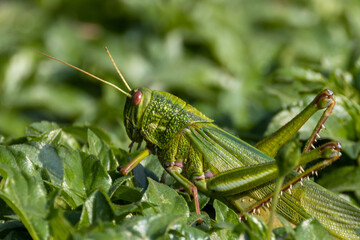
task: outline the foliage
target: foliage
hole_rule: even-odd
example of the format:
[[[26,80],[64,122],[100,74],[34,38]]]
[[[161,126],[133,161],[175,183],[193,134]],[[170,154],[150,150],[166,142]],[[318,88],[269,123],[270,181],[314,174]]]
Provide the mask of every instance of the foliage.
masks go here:
[[[359,39],[360,35],[360,3],[354,0],[302,1],[243,1],[225,2],[213,0],[187,1],[150,1],[132,0],[78,1],[6,0],[0,2],[0,172],[2,178],[0,186],[0,238],[25,238],[44,239],[50,235],[56,238],[116,238],[120,235],[136,238],[238,238],[242,233],[251,239],[261,239],[267,228],[254,217],[248,216],[248,223],[240,223],[234,212],[220,202],[201,197],[205,226],[196,226],[192,203],[188,196],[165,185],[159,185],[155,180],[160,178],[162,171],[154,156],[149,157],[142,166],[137,167],[133,177],[122,177],[115,171],[117,164],[124,165],[130,157],[126,150],[129,143],[123,124],[122,114],[125,97],[109,87],[102,85],[61,64],[43,57],[31,49],[36,49],[71,63],[106,79],[110,79],[123,88],[103,48],[108,46],[120,69],[133,88],[145,86],[152,89],[168,91],[182,98],[216,121],[218,125],[252,143],[281,126],[302,109],[316,93],[325,88],[333,89],[337,104],[322,133],[321,138],[341,141],[344,155],[336,163],[320,172],[316,181],[358,205],[360,201],[360,140],[360,77]],[[316,220],[308,220],[294,230],[284,227],[276,231],[279,237],[299,238],[320,230]],[[316,122],[316,117],[300,130],[297,138],[304,141]]]
[[[42,122],[30,125],[25,137],[5,144],[0,147],[0,173],[3,178],[0,191],[1,203],[3,209],[1,234],[2,238],[20,237],[26,239],[45,239],[51,236],[57,239],[78,238],[98,239],[123,237],[134,239],[202,239],[206,238],[217,239],[237,239],[241,236],[251,239],[263,239],[266,233],[266,226],[252,215],[247,215],[247,222],[242,224],[235,212],[222,203],[216,200],[212,203],[214,220],[204,211],[202,218],[206,223],[197,227],[198,216],[193,211],[193,203],[187,195],[183,195],[166,185],[153,181],[145,171],[135,171],[134,177],[122,176],[116,172],[116,165],[112,165],[113,160],[125,164],[129,156],[120,152],[115,148],[106,143],[107,134],[98,129],[98,136],[88,127],[62,128],[53,123]],[[300,225],[296,230],[286,234],[293,236],[314,234],[317,230],[329,234],[320,225],[316,226],[312,223]],[[133,177],[143,184],[148,184],[146,190],[134,185]],[[20,234],[19,229],[24,228],[28,229]],[[203,196],[205,200],[205,205],[209,199]]]

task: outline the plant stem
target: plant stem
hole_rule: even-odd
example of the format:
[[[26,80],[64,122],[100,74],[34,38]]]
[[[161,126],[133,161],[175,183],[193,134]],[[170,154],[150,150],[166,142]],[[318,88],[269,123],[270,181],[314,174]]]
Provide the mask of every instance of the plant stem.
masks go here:
[[[284,178],[284,176],[281,177],[280,176],[276,182],[276,183],[273,200],[272,200],[270,212],[270,216],[268,224],[267,235],[267,239],[270,240],[271,238],[272,229],[273,223],[274,218],[277,204],[278,203],[279,195],[282,185]]]

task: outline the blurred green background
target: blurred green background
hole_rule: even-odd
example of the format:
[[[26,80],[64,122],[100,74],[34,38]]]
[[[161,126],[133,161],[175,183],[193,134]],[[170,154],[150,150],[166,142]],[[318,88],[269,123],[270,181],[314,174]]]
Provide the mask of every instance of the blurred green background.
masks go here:
[[[125,97],[115,90],[55,61],[48,59],[32,50],[38,50],[75,65],[124,88],[103,47],[109,48],[118,66],[132,88],[143,87],[171,92],[193,105],[215,121],[220,126],[253,143],[285,122],[297,113],[322,89],[329,88],[334,91],[337,103],[334,113],[327,123],[327,130],[322,132],[321,137],[341,141],[344,146],[344,156],[339,164],[342,176],[354,176],[344,183],[330,186],[333,190],[349,192],[354,199],[360,199],[359,137],[360,125],[359,91],[360,85],[360,2],[355,0],[265,1],[221,1],[215,0],[181,1],[106,0],[102,1],[76,0],[37,0],[1,0],[0,5],[0,136],[4,139],[21,137],[29,123],[43,120],[54,121],[63,125],[76,124],[97,125],[110,133],[114,144],[125,149],[129,143],[122,121],[122,113]],[[301,132],[300,138],[305,139],[311,128],[306,126]],[[332,182],[324,177],[323,185]]]

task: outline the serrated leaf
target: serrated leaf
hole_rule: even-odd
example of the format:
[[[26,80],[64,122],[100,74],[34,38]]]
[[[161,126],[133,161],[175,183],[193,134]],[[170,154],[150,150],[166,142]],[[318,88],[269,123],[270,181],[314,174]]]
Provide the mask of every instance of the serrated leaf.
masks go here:
[[[260,220],[257,217],[250,214],[243,214],[246,216],[247,222],[247,226],[248,224],[254,237],[256,236],[256,238],[260,239],[264,239],[266,238],[267,230],[267,226]]]
[[[60,186],[67,194],[70,197],[69,202],[72,206],[74,208],[82,204],[87,195],[97,189],[102,189],[107,192],[111,184],[111,178],[105,170],[99,160],[92,156],[87,155],[77,151],[70,151],[63,147],[58,150],[58,153],[63,162],[64,173],[64,177],[62,185]]]
[[[140,190],[133,188],[135,187],[123,186],[119,186],[116,190],[113,195],[112,200],[124,200],[130,202],[135,202],[139,201],[142,197],[143,195]]]
[[[216,226],[220,228],[220,229],[221,230],[217,231],[217,235],[222,239],[238,239],[239,235],[239,234],[233,231],[233,228],[238,224],[240,224],[240,221],[238,215],[231,209],[223,203],[218,200],[214,200],[213,206],[215,210],[215,215],[216,213],[215,219],[217,223]]]
[[[190,212],[194,212],[196,211],[195,208],[194,198],[191,197],[191,196],[184,192],[180,192],[179,194],[181,194],[188,202],[188,204]],[[200,210],[204,208],[208,203],[210,201],[210,197],[207,197],[206,195],[199,193],[198,199],[199,203]],[[191,199],[190,201],[188,200]]]
[[[152,209],[148,209],[144,210],[144,214],[148,216],[152,215],[155,213],[164,213],[181,214],[189,216],[189,209],[186,202],[183,197],[180,196],[176,191],[169,187],[163,184],[158,183],[148,177],[149,185],[142,199],[142,200],[156,205],[156,212]]]
[[[227,222],[235,225],[240,223],[240,221],[238,215],[231,209],[223,203],[218,200],[214,200],[213,207],[214,207],[216,216],[215,219],[218,222]]]
[[[129,175],[126,176],[123,176],[116,179],[112,184],[108,191],[108,194],[111,199],[113,195],[116,192],[117,188],[126,182],[126,181],[131,179],[133,177]]]
[[[88,136],[89,152],[99,158],[106,171],[111,171],[116,169],[117,167],[117,162],[110,148],[107,143],[100,139],[94,132],[89,129],[88,130]]]
[[[61,189],[65,200],[72,208],[75,208],[83,203],[88,194],[90,194],[97,189],[102,189],[107,192],[111,184],[111,178],[105,170],[99,160],[93,156],[82,153],[78,151],[71,151],[63,147],[55,150],[51,145],[44,145],[47,146],[43,151],[43,155],[40,150],[39,158],[43,164],[43,170],[48,172],[51,177],[49,184],[58,189]]]
[[[16,168],[2,163],[0,166],[0,174],[2,178],[0,189],[0,196],[12,209],[17,215],[25,226],[33,239],[47,239],[49,236],[49,228],[46,219],[47,212],[46,207],[46,192],[43,183],[39,174],[30,175],[22,170]]]
[[[105,224],[81,235],[77,233],[75,239],[115,239],[136,239],[142,240],[143,239],[156,239],[160,240],[164,239],[190,239],[199,240],[208,239],[208,234],[196,228],[185,225],[182,216],[171,214],[159,214],[154,216],[138,216],[125,220],[122,225],[114,226],[109,224]]]
[[[61,159],[53,146],[49,144],[45,143],[40,143],[37,145],[39,152],[38,153],[37,159],[41,162],[43,170],[44,170],[49,174],[50,180],[53,184],[60,186],[62,183],[64,174],[63,167],[62,159]]]
[[[78,225],[79,227],[83,227],[91,225],[98,224],[104,222],[109,222],[114,220],[114,216],[115,216],[113,207],[111,202],[107,195],[105,194],[101,191],[97,190],[98,191],[93,192],[86,200],[84,204],[83,209],[81,216],[80,221]]]
[[[156,207],[152,204],[147,202],[137,202],[139,203],[134,203],[123,205],[114,205],[115,213],[117,217],[122,218],[131,213],[142,213],[144,209],[150,208],[154,208]]]
[[[82,162],[82,166],[84,174],[84,178],[83,180],[85,184],[85,188],[88,195],[89,194],[93,191],[97,189],[101,189],[106,192],[108,191],[111,185],[112,181],[112,179],[104,168],[100,160],[97,159],[93,156],[92,155],[85,157],[83,155]]]
[[[231,129],[254,142],[258,141],[272,115],[281,108],[302,99],[304,95],[326,88],[332,89],[339,107],[338,96],[344,95],[350,104],[345,108],[348,113],[335,110],[327,123],[335,122],[319,135],[337,140],[343,144],[343,158],[328,168],[349,165],[359,167],[360,113],[357,108],[360,98],[360,54],[358,41],[360,34],[359,20],[360,2],[332,0],[328,1],[270,1],[253,2],[245,1],[163,1],[159,4],[154,4],[150,1],[113,1],[103,4],[91,4],[87,1],[36,1],[37,4],[30,4],[26,1],[3,0],[0,9],[0,77],[0,132],[7,140],[1,144],[28,143],[26,135],[18,139],[12,139],[22,135],[27,123],[41,119],[52,119],[70,126],[74,123],[94,123],[109,130],[112,141],[108,141],[95,130],[90,128],[101,140],[126,148],[130,142],[123,124],[122,110],[126,97],[108,86],[101,85],[75,70],[34,53],[31,49],[35,48],[80,67],[104,79],[113,79],[115,71],[101,46],[110,45],[112,54],[132,87],[145,87],[171,92],[215,120],[217,125]],[[83,229],[79,238],[104,239],[117,239],[123,236],[113,224]],[[353,189],[358,185],[346,180],[348,176],[343,176],[332,182],[337,189]],[[34,137],[59,129],[40,123],[40,128],[34,128]],[[76,149],[86,149],[87,143],[85,135]],[[358,205],[360,198],[360,191],[350,192]],[[22,235],[14,231],[6,237],[21,239]],[[175,229],[169,230],[174,236],[180,237],[182,233]],[[43,181],[52,181],[47,173],[42,172]],[[123,89],[127,89],[120,80],[114,80]],[[77,139],[81,134],[65,132]],[[159,177],[160,168],[153,168],[153,172]],[[303,132],[301,139],[307,138],[310,132]],[[57,151],[59,145],[48,142]],[[352,171],[340,171],[352,177]],[[117,20],[121,20],[121,31],[117,25]],[[268,98],[270,90],[275,96]],[[24,148],[25,157],[30,156]],[[213,208],[205,208],[212,213]],[[139,181],[145,186],[146,181]],[[29,159],[37,166],[41,166]]]
[[[39,143],[35,142],[37,143],[18,144],[12,145],[9,147],[19,152],[21,152],[36,166],[40,168],[44,167],[43,166],[43,164],[38,158],[40,150],[39,151],[40,146],[38,145],[43,143]]]
[[[73,149],[78,149],[80,146],[76,139],[69,134],[65,133],[62,129],[56,129],[42,134],[38,137],[34,138],[31,138],[31,141],[36,142],[42,142],[50,144],[54,146],[55,147],[61,146],[65,146],[69,147]]]
[[[30,145],[15,145],[14,148],[23,152],[26,157],[23,163],[30,160],[38,165],[49,177],[48,183],[55,187],[64,191],[63,193],[68,203],[74,208],[83,203],[84,200],[88,194],[97,189],[102,189],[107,192],[111,183],[111,178],[105,170],[99,160],[92,156],[82,154],[78,151],[70,151],[63,147],[56,149],[51,144],[34,142]],[[31,172],[32,167],[28,165],[24,168]],[[11,161],[15,163],[17,161]]]
[[[64,131],[70,134],[75,137],[78,137],[84,140],[86,140],[88,137],[88,133],[89,129],[91,131],[102,140],[104,141],[108,144],[110,144],[111,140],[110,136],[103,130],[100,128],[96,126],[67,126],[62,128]]]
[[[3,164],[10,166],[19,171],[23,171],[29,175],[36,175],[37,173],[34,165],[24,153],[15,150],[10,147],[2,146],[0,146],[0,163]]]
[[[51,208],[47,218],[50,228],[51,237],[54,239],[70,239],[73,234],[75,231],[75,229],[71,223],[64,217],[64,212],[59,209],[55,208]]]
[[[179,215],[162,213],[154,216],[136,217],[125,221],[121,229],[125,236],[138,237],[141,239],[177,239],[180,235],[186,239],[203,239],[207,237],[207,234],[195,228],[184,225],[184,215]]]
[[[51,183],[59,189],[63,190],[62,194],[69,205],[73,208],[75,208],[83,203],[86,197],[86,189],[84,181],[84,175],[82,165],[82,157],[78,151],[72,151],[72,152],[65,148],[63,146],[57,150],[57,153],[62,162],[63,174],[63,178],[61,184],[57,185],[56,183]]]
[[[323,228],[319,222],[315,219],[308,219],[303,221],[296,227],[295,231],[295,235],[296,239],[311,239],[316,240],[331,239],[333,238],[330,233]]]
[[[192,239],[196,240],[196,239],[200,240],[205,239],[210,239],[208,234],[196,228],[185,225],[181,230],[177,230],[186,238],[184,239]],[[172,239],[176,239],[178,238],[174,238]]]
[[[38,142],[42,142],[50,144],[54,146],[59,146],[61,143],[62,134],[62,130],[60,129],[56,129],[45,133],[34,139],[33,140]]]
[[[273,229],[273,233],[275,234],[276,238],[289,239],[289,240],[294,239],[295,232],[293,227],[291,223],[286,219],[280,215],[275,216],[278,218],[282,225],[282,227],[279,227],[275,229]]]
[[[39,136],[44,133],[47,132],[49,132],[53,130],[59,129],[59,125],[57,123],[45,121],[40,121],[42,122],[36,122],[29,125],[26,129],[26,135],[31,136]]]

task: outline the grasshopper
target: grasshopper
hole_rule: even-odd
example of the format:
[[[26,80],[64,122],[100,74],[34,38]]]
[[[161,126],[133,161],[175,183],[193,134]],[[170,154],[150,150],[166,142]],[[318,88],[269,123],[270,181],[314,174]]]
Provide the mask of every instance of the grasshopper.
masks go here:
[[[293,137],[304,123],[317,111],[324,110],[323,114],[309,139],[305,145],[304,150],[299,159],[295,159],[297,169],[290,172],[286,177],[281,189],[281,195],[275,211],[296,225],[306,218],[314,217],[334,236],[341,239],[360,239],[360,209],[333,193],[310,180],[307,177],[335,161],[340,157],[341,146],[339,142],[329,142],[317,148],[312,146],[335,104],[332,91],[328,89],[321,91],[308,106],[293,119],[274,133],[252,146],[215,125],[212,120],[184,101],[168,92],[156,91],[145,88],[131,89],[117,67],[110,53],[106,48],[108,55],[128,90],[128,92],[115,85],[70,64],[42,53],[41,54],[67,65],[117,89],[127,97],[124,110],[124,122],[128,136],[131,140],[130,149],[134,143],[146,142],[146,149],[124,166],[117,169],[124,175],[128,174],[146,157],[151,154],[156,154],[165,171],[181,184],[184,188],[194,199],[196,213],[200,215],[200,209],[198,197],[198,191],[210,197],[219,199],[238,211],[241,218],[243,213],[258,213],[262,216],[268,216],[268,207],[274,197],[274,183],[279,175],[279,169],[274,159],[279,149]],[[305,170],[300,166],[317,159],[321,159]]]

